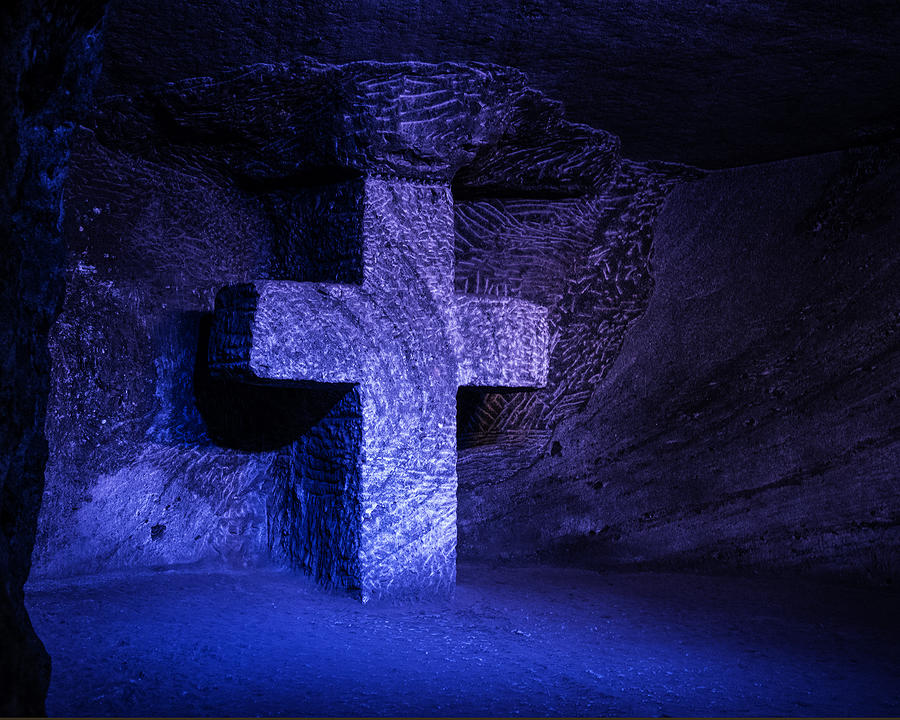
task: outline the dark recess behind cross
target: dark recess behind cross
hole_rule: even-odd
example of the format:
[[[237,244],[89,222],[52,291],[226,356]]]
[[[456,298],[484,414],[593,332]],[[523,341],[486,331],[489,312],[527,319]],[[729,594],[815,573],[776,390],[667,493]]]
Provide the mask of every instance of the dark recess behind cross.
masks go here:
[[[111,5],[102,91],[132,93],[146,85],[202,75],[249,63],[281,61],[301,53],[334,63],[356,60],[486,61],[526,70],[538,89],[565,102],[568,118],[614,132],[622,138],[625,157],[673,161],[709,168],[722,168],[793,157],[879,141],[896,135],[900,108],[900,11],[892,0],[862,0],[858,2],[684,1],[498,0],[441,2],[433,0],[324,0],[312,3],[293,0],[131,0]]]

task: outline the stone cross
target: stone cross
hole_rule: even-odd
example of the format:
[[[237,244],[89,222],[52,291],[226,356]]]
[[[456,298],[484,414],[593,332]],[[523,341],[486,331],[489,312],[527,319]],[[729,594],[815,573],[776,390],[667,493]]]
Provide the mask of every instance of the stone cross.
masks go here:
[[[210,341],[210,370],[217,374],[250,383],[346,386],[343,398],[275,462],[277,517],[270,516],[273,548],[324,582],[349,588],[364,598],[448,590],[455,580],[456,522],[456,396],[459,385],[533,388],[545,384],[548,370],[548,327],[545,309],[519,299],[457,295],[454,291],[454,222],[451,183],[469,196],[561,197],[596,192],[616,176],[621,161],[616,137],[563,119],[561,107],[530,88],[519,71],[484,64],[356,63],[333,66],[302,58],[290,62],[239,68],[220,77],[187,79],[126,102],[110,101],[98,130],[110,142],[153,156],[154,135],[169,135],[177,156],[237,179],[252,192],[282,198],[273,218],[282,225],[297,217],[296,229],[275,242],[270,264],[259,269],[262,280],[220,291]]]
[[[494,387],[539,387],[545,383],[548,370],[548,333],[546,309],[522,300],[455,294],[453,287],[454,253],[453,206],[449,184],[369,177],[359,181],[363,283],[354,285],[266,280],[224,289],[218,295],[211,347],[211,366],[216,372],[259,382],[356,384],[361,438],[347,453],[347,423],[332,426],[330,444],[339,455],[338,484],[327,501],[341,508],[307,506],[296,521],[310,525],[300,534],[320,550],[306,561],[321,576],[359,591],[362,598],[447,590],[455,581],[456,535],[456,396],[459,385]],[[316,484],[315,474],[336,474],[333,457],[325,466],[306,463],[306,485]]]

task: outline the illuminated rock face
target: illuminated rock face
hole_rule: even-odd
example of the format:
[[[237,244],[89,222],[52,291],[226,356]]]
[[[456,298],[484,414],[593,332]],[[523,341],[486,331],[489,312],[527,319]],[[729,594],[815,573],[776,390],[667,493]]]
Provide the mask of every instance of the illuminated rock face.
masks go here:
[[[264,528],[267,550],[290,564],[308,569],[326,584],[350,588],[365,597],[445,590],[453,585],[456,548],[456,394],[459,386],[523,388],[543,386],[547,378],[549,337],[546,309],[518,298],[455,295],[454,195],[541,194],[563,197],[594,193],[614,179],[621,165],[618,140],[607,132],[565,122],[560,105],[529,88],[523,75],[512,69],[478,64],[362,63],[334,66],[303,59],[287,63],[251,66],[214,79],[187,80],[126,101],[115,97],[102,105],[95,138],[158,164],[194,157],[219,184],[225,177],[261,203],[276,232],[225,243],[236,248],[244,286],[222,294],[209,345],[212,377],[235,384],[251,384],[280,385],[304,406],[317,406],[288,442],[264,442],[258,459],[268,480],[252,484],[265,509],[254,499],[250,525]],[[153,539],[171,556],[196,553],[188,538],[207,536],[198,515],[196,529],[168,539],[169,524],[152,519],[143,524],[163,527]],[[231,535],[258,541],[259,532],[237,528]],[[246,432],[238,433],[236,450],[251,451]],[[236,283],[224,277],[209,289]]]
[[[760,237],[788,238],[809,209],[815,215],[819,172],[838,174],[822,204],[840,232],[868,206],[834,202],[849,188],[875,207],[896,170],[864,156],[839,174],[828,161],[812,174],[787,169],[782,182],[746,169],[727,176],[731,194],[715,195],[721,174],[672,205],[670,191],[699,174],[681,166],[620,161],[614,136],[565,122],[557,105],[529,89],[520,72],[495,66],[356,63],[339,67],[304,60],[249,68],[165,86],[132,98],[107,98],[74,144],[63,229],[68,252],[64,308],[48,339],[54,368],[46,424],[50,455],[34,559],[36,573],[50,575],[210,561],[242,564],[269,561],[308,568],[325,582],[361,587],[357,550],[346,550],[363,535],[347,518],[358,518],[361,480],[357,458],[364,460],[363,374],[309,386],[291,379],[252,382],[211,372],[206,361],[216,293],[226,286],[286,281],[340,286],[346,310],[367,281],[363,254],[377,227],[415,226],[420,189],[453,190],[455,263],[443,265],[456,291],[529,301],[547,309],[549,369],[545,387],[518,393],[461,388],[457,400],[458,551],[462,557],[564,557],[586,563],[681,562],[819,566],[838,562],[823,534],[843,547],[839,568],[863,562],[895,569],[894,560],[865,561],[871,536],[891,522],[889,501],[871,505],[867,466],[854,459],[856,515],[832,524],[820,522],[816,507],[852,491],[834,464],[833,480],[795,483],[795,459],[818,479],[820,426],[790,421],[790,433],[761,444],[758,400],[732,394],[752,368],[694,378],[710,357],[731,363],[718,336],[756,338],[737,323],[750,306],[736,287],[768,288],[758,309],[761,324],[773,316],[767,302],[788,287],[807,294],[799,279],[777,284],[731,259],[732,235],[746,228],[749,258],[793,269],[779,254],[789,243],[760,247]],[[482,301],[453,299],[444,286],[429,313],[452,306],[460,343],[442,361],[456,364],[454,382],[465,385],[493,336],[476,334]],[[644,313],[672,278],[688,300],[712,281],[729,290],[700,313]],[[682,227],[660,237],[660,226],[719,204],[735,210],[727,225],[704,211],[696,217],[698,238],[708,223],[731,235],[688,248],[658,238],[693,238]],[[723,407],[735,408],[728,444],[692,403],[718,386]],[[794,507],[808,508],[802,556],[792,542],[769,543],[763,521],[789,534],[797,523]],[[873,287],[853,281],[811,281],[823,308],[850,288]],[[832,241],[799,238],[804,267],[816,267]],[[847,447],[880,448],[882,439],[867,432],[839,431]],[[766,458],[784,457],[784,469],[740,461],[748,442]],[[759,523],[734,524],[731,502],[752,503]],[[750,218],[739,208],[785,197],[794,199]],[[784,410],[783,389],[760,385],[763,403]],[[614,386],[609,373],[637,358],[646,361]],[[679,348],[687,323],[710,332]],[[376,286],[387,297],[389,282],[410,288],[410,275],[399,274]],[[887,389],[884,404],[892,398],[894,378],[864,374]],[[700,442],[709,444],[709,462],[691,454]],[[668,352],[679,358],[676,372],[658,361]],[[838,340],[823,320],[822,348]],[[865,261],[874,269],[894,257],[888,253]],[[833,267],[854,268],[851,249]],[[890,338],[873,325],[873,348]],[[846,367],[893,367],[882,361],[850,364]],[[894,238],[890,227],[858,230]],[[436,200],[428,212],[435,223],[443,211]],[[802,206],[795,185],[812,193]],[[795,398],[805,397],[807,386],[797,380]],[[396,254],[424,268],[421,256]],[[378,342],[395,341],[373,325]],[[660,445],[661,428],[676,434]],[[824,350],[809,358],[843,357]],[[695,425],[688,443],[678,432]],[[404,201],[387,200],[392,187]],[[893,317],[875,309],[866,317]]]
[[[372,178],[352,183],[360,194],[362,285],[264,281],[227,288],[219,295],[210,346],[210,365],[214,372],[257,382],[310,382],[354,386],[328,415],[315,423],[279,470],[285,476],[278,492],[294,500],[280,516],[276,544],[295,562],[313,571],[321,581],[358,590],[364,598],[450,589],[455,579],[456,539],[456,396],[458,385],[533,387],[546,383],[548,334],[545,309],[523,300],[456,295],[453,290],[453,214],[450,188],[444,185]]]
[[[308,569],[324,583],[376,594],[446,588],[452,580],[456,498],[456,396],[458,386],[501,388],[542,386],[548,363],[542,337],[544,297],[517,296],[459,283],[459,204],[483,197],[545,195],[562,200],[597,194],[620,174],[619,140],[609,133],[565,121],[560,105],[532,90],[518,70],[478,64],[360,63],[338,66],[301,59],[162,86],[134,98],[105,98],[74,151],[76,174],[66,220],[70,251],[66,302],[50,343],[56,364],[48,432],[53,452],[35,558],[40,575],[214,560],[243,564],[268,560]],[[304,333],[274,348],[269,360],[284,364],[282,376],[207,365],[212,313],[219,289],[250,283],[260,292],[259,317],[273,321],[269,336],[245,334],[249,340],[276,339],[279,333]],[[340,294],[333,317],[316,310],[317,322],[287,324],[285,307],[274,302],[276,289],[284,303],[326,303],[313,287]],[[429,479],[414,490],[371,491],[379,509],[365,514],[364,490],[420,475]],[[490,265],[532,265],[528,253],[514,252]],[[304,364],[290,352],[315,349],[317,365]],[[402,545],[412,556],[377,570]],[[360,559],[365,551],[373,576],[365,580]],[[385,408],[370,409],[373,387]],[[222,295],[222,303],[240,302],[240,293]],[[365,475],[375,467],[391,468],[378,477]],[[430,485],[441,489],[433,498],[422,495]],[[337,323],[325,338],[327,317]]]

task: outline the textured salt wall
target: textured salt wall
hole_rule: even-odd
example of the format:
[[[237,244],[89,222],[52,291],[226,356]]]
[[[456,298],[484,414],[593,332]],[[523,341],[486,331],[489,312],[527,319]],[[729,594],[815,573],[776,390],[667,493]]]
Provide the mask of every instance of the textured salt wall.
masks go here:
[[[700,177],[701,172],[675,165],[624,163],[616,177],[599,193],[573,199],[491,199],[456,202],[456,291],[525,298],[551,308],[551,366],[547,389],[535,393],[474,395],[465,392],[466,418],[460,433],[464,445],[492,443],[503,438],[542,437],[557,423],[583,406],[608,364],[617,354],[625,328],[645,310],[653,285],[650,270],[653,222],[666,196],[677,183]]]
[[[518,70],[483,66],[328,66],[301,59],[293,64],[256,66],[216,82],[201,79],[163,88],[146,97],[109,99],[76,147],[65,231],[70,243],[68,292],[51,340],[55,371],[47,429],[53,451],[35,559],[36,571],[56,575],[122,567],[164,565],[205,560],[252,562],[273,555],[309,569],[330,583],[349,585],[350,563],[309,559],[349,557],[341,537],[321,532],[334,514],[319,491],[333,485],[339,500],[354,480],[337,459],[325,457],[325,439],[337,432],[336,451],[350,453],[356,410],[308,419],[320,402],[300,388],[262,388],[212,376],[205,364],[214,294],[225,286],[271,276],[293,280],[363,281],[363,292],[379,309],[359,313],[356,344],[345,347],[341,360],[369,359],[386,391],[359,399],[368,427],[361,454],[381,458],[382,468],[371,476],[372,506],[402,485],[403,507],[425,496],[440,497],[438,512],[407,513],[395,534],[382,530],[371,535],[380,576],[371,588],[406,585],[409,567],[387,563],[401,539],[439,517],[440,562],[432,568],[436,586],[450,585],[455,549],[455,399],[457,382],[522,386],[544,381],[544,330],[534,336],[513,334],[531,315],[528,304],[511,298],[466,299],[454,313],[454,241],[450,181],[459,165],[468,163],[462,187],[470,195],[501,186],[518,191],[536,172],[548,193],[598,192],[619,166],[618,140],[606,132],[565,123],[558,106],[530,90]],[[381,195],[401,199],[364,207],[359,202],[361,184],[340,172],[323,188],[308,183],[325,167],[381,170],[439,178],[416,191],[444,204],[412,214],[417,184],[394,178]],[[442,367],[440,394],[425,403],[434,427],[415,439],[412,407],[434,391]],[[454,317],[473,332],[462,350],[447,336]],[[276,380],[362,382],[364,377],[276,376]],[[523,143],[540,155],[540,162],[520,167]],[[310,342],[289,347],[314,348],[322,327],[305,327]],[[431,222],[441,228],[434,248],[424,245]],[[517,340],[504,356],[491,336]],[[540,334],[541,362],[527,351]],[[432,297],[420,287],[425,279],[442,290]],[[440,494],[420,492],[437,477]],[[309,471],[310,488],[292,481]],[[335,126],[333,101],[345,109]],[[418,442],[433,448],[433,453],[412,451]],[[363,247],[373,258],[363,270]],[[384,182],[369,177],[370,192]],[[456,354],[464,371],[457,378]]]
[[[310,398],[301,391],[245,386],[209,377],[200,359],[205,357],[206,318],[215,288],[265,273],[274,257],[265,249],[274,237],[280,244],[282,218],[268,226],[262,203],[252,205],[220,178],[215,182],[104,149],[88,134],[76,155],[76,179],[70,200],[71,274],[64,309],[51,338],[56,366],[48,431],[53,451],[35,564],[39,573],[66,574],[107,568],[189,562],[209,558],[243,561],[266,556],[270,546],[278,557],[321,571],[309,560],[316,513],[296,513],[299,496],[288,477],[303,463],[332,463],[314,438],[320,430],[334,440],[327,414],[309,424]],[[497,300],[519,296],[556,306],[566,295],[567,274],[610,237],[630,236],[616,246],[612,275],[602,261],[580,281],[608,293],[609,317],[598,324],[608,356],[621,341],[621,332],[646,304],[649,215],[628,233],[609,218],[624,206],[657,207],[673,178],[671,170],[651,173],[630,168],[617,192],[601,200],[510,203],[527,211],[544,234],[536,242],[510,217],[491,226],[511,242],[521,237],[519,273],[532,273],[535,283],[546,286],[549,256],[559,260],[556,293],[506,289]],[[463,453],[459,473],[464,482],[478,482],[480,462],[502,475],[504,449],[514,466],[544,452],[550,428],[587,399],[577,377],[555,370],[550,390],[501,396],[463,391],[463,401],[481,424],[463,435],[464,442],[485,445],[477,460]],[[579,357],[595,372],[608,358],[592,357],[598,337],[580,332],[591,322],[587,305],[576,312],[556,307],[553,317],[555,364]],[[463,240],[457,220],[457,257],[463,266],[488,265],[495,239],[492,235]],[[457,290],[497,295],[497,289],[463,268],[456,278]],[[546,220],[573,206],[575,219],[546,226]],[[515,252],[506,259],[493,255],[508,274],[516,272]],[[617,310],[618,291],[630,293]],[[479,356],[472,372],[480,370],[487,358]],[[300,437],[306,451],[292,445]],[[338,419],[353,416],[336,409]]]
[[[269,542],[272,559],[287,567],[302,568],[324,586],[342,588],[358,594],[361,587],[359,567],[360,476],[359,459],[362,443],[363,422],[359,390],[355,387],[346,391],[322,390],[313,396],[321,399],[322,410],[311,419],[310,426],[297,435],[295,440],[282,448],[271,471],[274,482]]]
[[[720,0],[702,3],[681,0],[458,0],[449,3],[438,0],[319,0],[315,2],[223,0],[115,0],[111,17],[104,87],[127,95],[156,83],[217,74],[225,67],[285,60],[303,53],[331,63],[358,60],[482,61],[512,66],[527,72],[535,87],[566,104],[570,119],[608,130],[622,137],[627,157],[676,161],[704,167],[726,167],[837,149],[896,131],[900,107],[900,45],[900,14],[891,0],[859,0],[853,4],[812,0]]]
[[[46,430],[52,451],[34,561],[36,572],[62,574],[128,566],[148,566],[212,558],[241,562],[264,552],[267,538],[265,476],[283,434],[277,420],[287,418],[284,429],[293,425],[290,396],[248,392],[208,376],[196,356],[206,342],[215,290],[220,284],[248,280],[269,260],[262,246],[268,221],[263,213],[227,182],[211,179],[190,168],[154,164],[99,145],[90,132],[83,132],[74,154],[64,231],[69,246],[66,297],[50,338],[54,372]]]
[[[23,585],[29,574],[47,451],[43,425],[50,379],[47,333],[59,310],[63,289],[64,244],[60,232],[63,184],[69,170],[69,148],[74,125],[83,119],[99,69],[100,31],[104,2],[65,3],[22,2],[4,4],[0,12],[0,217],[0,342],[3,354],[0,393],[0,639],[0,715],[42,715],[50,668],[49,658],[33,630],[24,605]]]
[[[318,281],[359,281],[363,255],[346,239],[362,232],[354,182],[337,172],[328,187],[313,187],[299,175],[312,160],[371,172],[386,158],[394,172],[435,172],[447,182],[457,166],[455,226],[455,292],[530,300],[549,308],[551,359],[547,388],[534,392],[461,390],[458,396],[459,549],[462,555],[570,558],[591,565],[652,562],[706,566],[797,566],[858,572],[863,553],[882,553],[872,535],[827,523],[827,509],[842,493],[814,495],[755,461],[759,418],[740,416],[727,445],[717,429],[698,426],[696,436],[673,438],[696,413],[669,407],[696,395],[695,380],[708,357],[733,351],[722,340],[776,332],[764,324],[784,287],[734,264],[736,237],[752,249],[759,238],[784,237],[800,246],[797,286],[815,290],[813,308],[826,307],[846,289],[817,272],[812,249],[831,233],[858,233],[859,199],[890,203],[890,155],[862,155],[843,171],[808,169],[838,162],[828,157],[786,164],[788,177],[741,186],[757,169],[715,175],[717,189],[730,177],[734,185],[724,199],[683,193],[656,219],[674,188],[697,181],[702,174],[677,165],[619,162],[615,137],[562,123],[557,108],[532,92],[515,70],[452,65],[406,68],[430,89],[385,118],[427,119],[429,128],[460,111],[460,95],[484,117],[474,146],[455,154],[452,136],[426,137],[429,153],[410,153],[406,144],[420,142],[414,131],[388,132],[368,114],[398,97],[395,70],[366,63],[343,69],[303,61],[230,74],[224,82],[191,81],[134,101],[115,99],[105,112],[108,124],[80,137],[65,229],[71,245],[69,292],[51,343],[56,367],[48,431],[54,452],[35,562],[39,571],[53,574],[206,560],[254,562],[270,556],[304,566],[342,585],[350,565],[309,559],[341,555],[341,539],[311,551],[311,540],[329,521],[324,494],[339,498],[349,478],[324,450],[324,438],[356,423],[358,410],[311,397],[301,388],[268,388],[212,377],[205,365],[214,293],[220,287],[269,276]],[[759,547],[772,512],[735,524],[733,500],[744,498],[748,514],[770,483],[798,488],[796,502],[809,505],[809,548],[798,550],[778,536],[765,553]],[[877,481],[859,501],[857,525],[885,532],[891,556],[891,503],[876,505],[890,493]],[[725,227],[728,234],[700,242],[671,266],[672,223],[698,214],[696,237]],[[688,315],[664,315],[677,301],[666,283],[680,276],[689,295],[735,298]],[[648,399],[611,388],[623,362],[647,363],[629,383],[649,386]],[[736,378],[711,378],[723,403],[743,407],[741,371]],[[748,251],[752,260],[783,267],[785,241]],[[754,324],[746,324],[743,283],[764,288]],[[314,98],[324,95],[353,110],[338,128]],[[629,426],[638,449],[620,461],[617,443]],[[702,465],[691,454],[714,438],[721,452]],[[712,333],[687,346],[680,341],[683,326]],[[808,454],[800,439],[787,434],[787,456]],[[829,433],[809,409],[810,436]],[[336,235],[344,239],[327,253],[308,255]],[[677,353],[680,364],[663,378],[666,353]],[[428,98],[454,99],[432,115]],[[312,477],[311,494],[294,483],[299,475]],[[343,144],[311,142],[337,131]],[[837,331],[825,325],[817,331],[826,345]],[[825,230],[794,232],[800,221]],[[710,205],[723,208],[713,220],[703,214]],[[540,162],[522,165],[532,148]],[[598,408],[622,415],[604,421]],[[836,537],[830,552],[822,527]]]
[[[537,391],[501,393],[462,388],[458,397],[460,553],[465,556],[508,556],[531,550],[544,521],[538,516],[498,535],[503,539],[496,543],[492,531],[500,529],[512,503],[520,501],[515,489],[524,470],[559,452],[560,442],[553,439],[554,428],[583,409],[594,389],[617,356],[627,329],[645,311],[653,289],[650,261],[653,245],[653,223],[668,194],[679,182],[691,182],[702,174],[682,166],[624,163],[617,177],[598,195],[566,200],[500,199],[462,201],[456,205],[456,290],[521,297],[549,307],[550,341],[550,371],[546,387]],[[552,481],[534,490],[551,507],[557,497]]]
[[[655,284],[646,313],[627,329],[621,351],[599,379],[584,409],[554,428],[549,454],[505,475],[493,471],[495,460],[480,466],[461,492],[461,541],[469,553],[535,555],[599,567],[626,564],[803,571],[873,582],[896,581],[900,565],[900,323],[900,211],[900,147],[891,145],[715,173],[674,190],[653,229],[652,276]],[[460,476],[465,474],[471,451],[462,451]]]

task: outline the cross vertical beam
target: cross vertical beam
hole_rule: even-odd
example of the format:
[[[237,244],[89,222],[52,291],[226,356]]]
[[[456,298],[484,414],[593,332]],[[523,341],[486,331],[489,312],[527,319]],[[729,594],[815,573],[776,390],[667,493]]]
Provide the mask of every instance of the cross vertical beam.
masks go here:
[[[363,291],[379,319],[378,350],[370,355],[360,393],[363,426],[361,488],[360,567],[363,596],[449,590],[455,581],[456,537],[456,403],[457,377],[453,307],[453,211],[450,187],[395,180],[366,179],[363,209]]]

